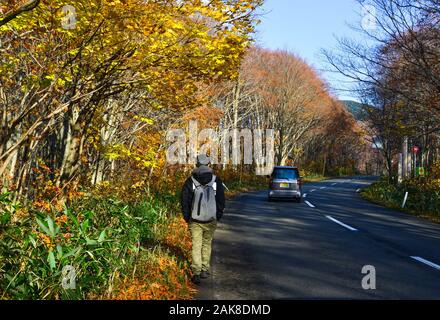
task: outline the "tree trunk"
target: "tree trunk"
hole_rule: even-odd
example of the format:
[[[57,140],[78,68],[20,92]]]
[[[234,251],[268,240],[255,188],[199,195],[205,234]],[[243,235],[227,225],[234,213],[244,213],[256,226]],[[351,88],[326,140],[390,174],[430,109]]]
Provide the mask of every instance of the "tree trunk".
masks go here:
[[[75,174],[79,166],[80,158],[82,152],[84,140],[84,135],[80,124],[77,120],[75,123],[70,125],[69,131],[67,135],[62,165],[60,172],[60,175],[57,182],[57,186],[60,187],[64,183],[68,182]]]
[[[279,132],[279,143],[278,150],[277,161],[277,165],[280,166],[282,165],[283,157],[284,139],[284,130],[282,127]]]

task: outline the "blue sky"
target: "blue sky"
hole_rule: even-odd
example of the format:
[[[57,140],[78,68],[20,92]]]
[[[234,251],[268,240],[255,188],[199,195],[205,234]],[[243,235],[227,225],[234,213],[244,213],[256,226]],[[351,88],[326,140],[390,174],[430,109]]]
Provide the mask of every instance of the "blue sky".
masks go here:
[[[359,13],[362,9],[358,3],[354,0],[267,0],[263,9],[265,13],[261,18],[261,23],[258,27],[257,43],[265,48],[278,49],[286,49],[295,53],[303,58],[318,70],[322,76],[330,85],[334,89],[340,88],[342,82],[348,80],[341,76],[323,71],[329,67],[320,53],[321,48],[331,49],[337,47],[337,41],[335,37],[361,38],[359,34],[351,29],[347,24],[359,25],[361,18]],[[332,90],[334,94],[341,99],[350,99],[354,98],[350,93]]]

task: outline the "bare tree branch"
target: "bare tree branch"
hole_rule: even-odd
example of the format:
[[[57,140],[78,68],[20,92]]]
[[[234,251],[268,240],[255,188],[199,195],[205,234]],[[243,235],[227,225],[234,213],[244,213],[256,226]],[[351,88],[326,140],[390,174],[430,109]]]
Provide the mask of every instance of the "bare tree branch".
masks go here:
[[[4,17],[0,19],[0,27],[6,24],[14,19],[18,16],[26,12],[32,11],[34,9],[39,5],[40,1],[41,0],[30,0],[17,9],[9,13]]]

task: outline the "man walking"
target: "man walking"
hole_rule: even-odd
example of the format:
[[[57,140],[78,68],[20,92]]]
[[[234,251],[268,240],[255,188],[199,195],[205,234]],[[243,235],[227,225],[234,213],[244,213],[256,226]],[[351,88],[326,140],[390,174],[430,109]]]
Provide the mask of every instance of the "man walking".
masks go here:
[[[191,176],[186,181],[183,187],[182,192],[181,205],[184,218],[189,225],[192,238],[192,269],[193,273],[192,282],[196,284],[200,284],[201,280],[209,277],[209,273],[211,256],[211,247],[212,241],[218,222],[222,217],[225,205],[225,200],[223,184],[220,178],[213,174],[213,170],[209,167],[210,159],[207,155],[199,155],[197,158],[197,168],[194,169]]]

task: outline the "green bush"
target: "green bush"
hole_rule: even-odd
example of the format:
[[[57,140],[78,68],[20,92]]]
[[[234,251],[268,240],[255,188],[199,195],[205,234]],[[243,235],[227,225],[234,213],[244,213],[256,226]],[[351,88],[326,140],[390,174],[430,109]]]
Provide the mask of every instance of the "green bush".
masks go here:
[[[405,207],[406,210],[416,214],[425,214],[440,215],[440,186],[427,179],[423,179],[407,180],[400,184],[396,185],[389,184],[385,178],[363,190],[362,194],[368,199],[394,208],[400,208],[403,202],[406,192],[408,192],[408,198]]]
[[[111,292],[115,279],[120,275],[129,274],[141,250],[140,243],[147,238],[159,237],[160,225],[166,222],[167,204],[162,200],[153,199],[133,205],[126,204],[119,200],[90,197],[74,204],[69,208],[65,208],[64,212],[51,215],[44,215],[39,212],[35,212],[26,218],[12,220],[14,208],[7,194],[3,194],[0,199],[1,203],[0,212],[1,229],[0,238],[0,299],[86,299],[91,296],[99,296],[107,291]],[[66,289],[62,287],[63,271],[65,266],[72,266],[76,273],[76,289]],[[5,209],[10,206],[13,211]]]

